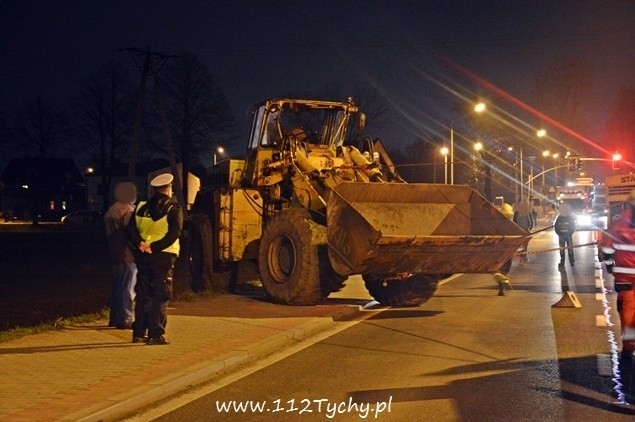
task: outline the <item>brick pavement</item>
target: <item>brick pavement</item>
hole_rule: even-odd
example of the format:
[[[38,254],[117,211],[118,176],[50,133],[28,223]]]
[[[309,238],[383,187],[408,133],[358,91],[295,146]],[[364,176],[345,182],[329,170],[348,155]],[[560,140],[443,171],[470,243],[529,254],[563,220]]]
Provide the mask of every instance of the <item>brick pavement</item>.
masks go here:
[[[131,331],[109,328],[105,320],[32,335],[0,344],[0,421],[101,420],[123,415],[137,408],[194,384],[205,381],[222,371],[273,352],[333,325],[334,321],[352,316],[370,299],[360,280],[353,280],[343,291],[326,300],[324,304],[312,307],[284,307],[248,297],[230,295],[198,299],[193,302],[175,302],[170,310],[166,336],[173,342],[167,346],[152,346],[131,343]]]

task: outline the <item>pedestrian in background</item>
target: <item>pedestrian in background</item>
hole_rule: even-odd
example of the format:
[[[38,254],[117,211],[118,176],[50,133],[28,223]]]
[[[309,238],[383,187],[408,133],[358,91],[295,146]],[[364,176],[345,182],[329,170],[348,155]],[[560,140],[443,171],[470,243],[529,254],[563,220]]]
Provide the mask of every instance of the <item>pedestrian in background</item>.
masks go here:
[[[533,209],[532,207],[530,214],[532,221],[532,226],[530,230],[534,230],[537,228],[538,224],[538,214],[534,207]]]
[[[109,326],[121,329],[131,329],[133,320],[133,306],[135,295],[134,290],[136,282],[137,270],[132,252],[129,247],[126,228],[130,219],[134,212],[134,205],[137,197],[136,186],[130,182],[121,182],[116,185],[114,191],[115,201],[108,210],[104,217],[105,228],[108,245],[109,255],[111,261],[114,278],[109,301],[110,312],[109,319]]]
[[[516,207],[516,210],[513,217],[513,221],[519,226],[529,233],[532,227],[532,219],[530,213],[530,206],[529,202],[519,202]],[[529,262],[527,255],[529,238],[526,243],[522,245],[519,249],[519,265],[523,265]]]
[[[164,336],[167,323],[167,307],[173,292],[173,275],[174,265],[180,249],[179,240],[183,226],[183,214],[181,208],[172,198],[172,185],[173,177],[169,172],[156,176],[150,183],[155,192],[150,200],[139,202],[135,213],[128,226],[128,230],[131,242],[135,247],[135,255],[138,271],[136,290],[137,297],[132,343],[146,342],[150,345],[166,345],[170,343]],[[146,341],[146,330],[148,336]]]
[[[512,287],[508,274],[512,266],[513,260],[513,256],[505,262],[498,271],[493,274],[495,280],[498,284],[499,288],[498,296],[505,296],[505,289],[512,289]],[[511,205],[507,203],[503,203],[500,212],[512,221],[514,214],[514,210]]]
[[[560,261],[557,268],[561,269],[564,268],[565,260],[565,248],[567,251],[570,266],[574,266],[575,262],[574,256],[572,236],[576,229],[575,220],[572,214],[569,204],[564,203],[560,206],[559,213],[554,222],[554,228],[559,240],[559,245]]]
[[[613,274],[614,280],[614,288],[617,293],[617,309],[620,317],[622,348],[619,364],[619,369],[624,392],[634,393],[635,387],[635,382],[633,378],[635,354],[635,292],[634,288],[635,278],[635,211],[635,189],[630,196],[629,205],[610,225],[607,231],[600,240],[600,251],[608,272]]]

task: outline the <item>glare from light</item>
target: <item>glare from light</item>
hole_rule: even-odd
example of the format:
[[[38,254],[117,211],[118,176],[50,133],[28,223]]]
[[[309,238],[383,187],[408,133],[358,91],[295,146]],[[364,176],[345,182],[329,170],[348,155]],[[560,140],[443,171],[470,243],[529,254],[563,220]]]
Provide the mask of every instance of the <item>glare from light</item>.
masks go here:
[[[548,132],[544,129],[539,129],[536,133],[537,136],[541,138],[541,137],[545,137],[547,133]]]
[[[444,156],[447,156],[449,152],[449,149],[445,146],[440,149],[440,154]]]
[[[474,149],[477,151],[478,151],[482,150],[483,146],[484,145],[480,142],[476,142],[474,145]]]
[[[486,104],[482,102],[480,102],[475,105],[474,110],[475,112],[480,113],[484,112],[486,109]]]

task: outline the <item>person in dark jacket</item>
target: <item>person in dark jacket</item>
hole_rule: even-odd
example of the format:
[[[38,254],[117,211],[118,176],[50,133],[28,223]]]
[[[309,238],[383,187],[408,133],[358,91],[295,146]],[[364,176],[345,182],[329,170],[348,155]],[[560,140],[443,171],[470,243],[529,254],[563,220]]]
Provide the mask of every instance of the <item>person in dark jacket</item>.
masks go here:
[[[564,268],[565,258],[565,248],[567,251],[570,265],[574,267],[575,261],[574,256],[572,236],[576,229],[575,220],[571,212],[571,209],[569,205],[565,203],[560,206],[559,213],[554,223],[554,229],[559,238],[560,256],[560,261],[558,265],[560,269]]]
[[[135,258],[138,269],[136,290],[137,296],[132,343],[146,342],[150,345],[165,345],[171,343],[164,337],[167,320],[167,307],[173,291],[172,283],[174,265],[180,249],[179,240],[183,226],[183,214],[181,208],[172,198],[172,186],[173,176],[167,172],[154,178],[150,183],[155,192],[150,200],[139,202],[135,213],[128,226],[128,232],[131,244],[135,246]],[[147,330],[147,341],[145,336]]]
[[[516,211],[513,216],[512,220],[519,226],[529,233],[533,226],[532,223],[532,219],[530,213],[530,206],[529,202],[519,202],[516,206]],[[527,242],[520,247],[518,252],[519,258],[519,266],[529,263],[528,254],[528,248],[529,238]]]
[[[121,329],[132,329],[133,313],[133,306],[135,295],[134,290],[136,282],[137,270],[132,252],[129,247],[126,231],[127,225],[134,212],[134,206],[137,196],[136,186],[131,182],[120,182],[115,187],[114,191],[115,201],[108,210],[104,217],[105,228],[110,258],[113,269],[114,278],[109,303],[110,311],[109,326]]]

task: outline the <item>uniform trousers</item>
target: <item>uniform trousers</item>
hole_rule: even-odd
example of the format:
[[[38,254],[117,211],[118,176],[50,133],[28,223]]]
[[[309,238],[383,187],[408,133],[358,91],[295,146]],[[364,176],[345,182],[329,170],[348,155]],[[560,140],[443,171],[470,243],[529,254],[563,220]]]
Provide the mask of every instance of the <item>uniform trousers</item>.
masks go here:
[[[143,337],[147,333],[149,338],[158,338],[164,335],[167,322],[167,307],[173,292],[173,272],[176,255],[164,252],[150,254],[137,254],[136,259],[138,270],[136,288],[135,322],[133,324],[133,337]]]
[[[616,280],[615,283],[615,289],[618,293],[617,300],[617,309],[620,317],[621,329],[623,336],[622,344],[624,352],[625,351],[635,352],[635,336],[632,335],[635,330],[635,290],[633,287],[632,283],[622,283]]]
[[[559,242],[560,252],[559,250],[560,256],[560,263],[565,264],[565,247],[567,248],[566,251],[568,255],[569,261],[570,263],[574,263],[574,256],[572,235],[570,234],[564,234],[558,236]]]

